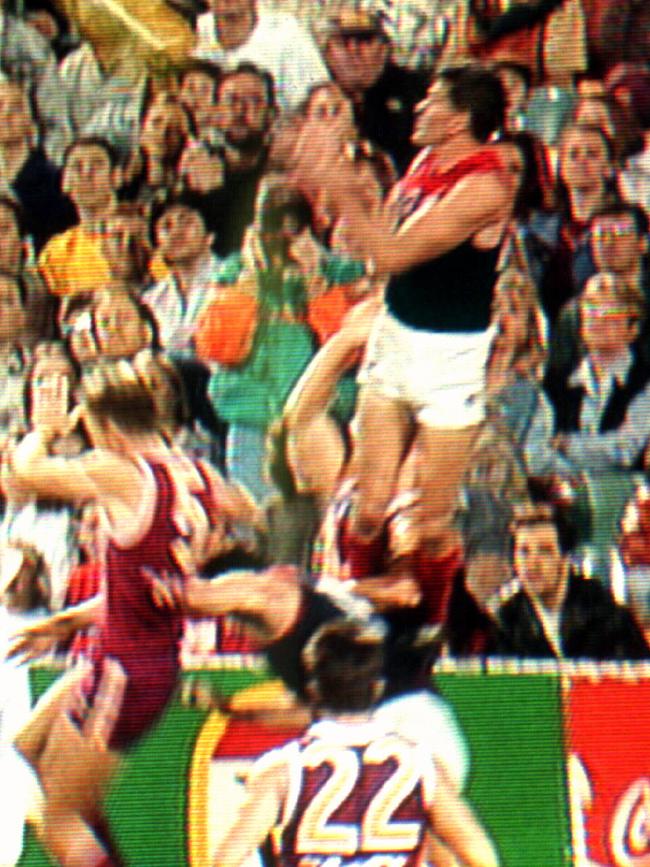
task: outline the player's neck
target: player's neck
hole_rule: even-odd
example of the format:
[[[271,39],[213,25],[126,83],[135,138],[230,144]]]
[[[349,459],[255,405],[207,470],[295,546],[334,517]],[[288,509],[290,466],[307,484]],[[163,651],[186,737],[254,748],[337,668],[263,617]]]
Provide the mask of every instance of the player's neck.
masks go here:
[[[437,167],[439,171],[445,171],[472,154],[482,147],[483,145],[466,132],[464,131],[451,136],[441,143],[435,145],[433,152],[435,156]]]

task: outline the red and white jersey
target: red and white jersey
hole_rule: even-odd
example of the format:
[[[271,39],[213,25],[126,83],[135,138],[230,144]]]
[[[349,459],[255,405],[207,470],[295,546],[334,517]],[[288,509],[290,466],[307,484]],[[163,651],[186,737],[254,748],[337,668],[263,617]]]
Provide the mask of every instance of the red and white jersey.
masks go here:
[[[404,176],[395,186],[392,191],[389,206],[396,217],[396,221],[399,226],[424,204],[429,205],[443,198],[464,178],[473,174],[497,173],[505,178],[505,169],[502,161],[494,146],[487,145],[442,172],[437,167],[437,158],[434,152],[428,148],[422,151],[413,162]]]
[[[375,721],[347,722],[324,720],[312,725],[302,739],[292,742],[269,756],[269,761],[285,764],[288,771],[289,787],[280,823],[274,834],[278,864],[282,867],[361,867],[375,865],[383,867],[417,867],[423,863],[423,841],[435,792],[436,772],[429,752]]]

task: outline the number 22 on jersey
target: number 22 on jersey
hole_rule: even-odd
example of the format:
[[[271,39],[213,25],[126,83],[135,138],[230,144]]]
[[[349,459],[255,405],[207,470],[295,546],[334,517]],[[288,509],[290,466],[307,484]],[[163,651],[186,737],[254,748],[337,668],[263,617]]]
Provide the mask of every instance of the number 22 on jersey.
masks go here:
[[[302,766],[308,771],[314,771],[324,766],[331,772],[302,809],[295,840],[296,854],[315,853],[345,855],[376,852],[409,852],[417,849],[422,838],[424,814],[419,793],[422,771],[418,761],[418,753],[407,743],[396,737],[385,736],[357,749],[321,741],[313,741],[302,752]],[[394,818],[397,810],[410,800],[414,806],[402,812],[418,821]],[[335,821],[333,817],[336,812],[347,821]]]

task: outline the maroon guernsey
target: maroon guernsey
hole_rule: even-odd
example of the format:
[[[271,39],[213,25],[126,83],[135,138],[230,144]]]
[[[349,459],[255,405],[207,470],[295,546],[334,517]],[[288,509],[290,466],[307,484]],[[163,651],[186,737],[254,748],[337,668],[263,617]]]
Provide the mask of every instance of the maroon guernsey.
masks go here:
[[[376,865],[383,867],[417,867],[423,863],[423,841],[435,788],[435,771],[429,753],[375,722],[341,723],[334,721],[323,721],[312,725],[304,738],[291,743],[275,753],[288,769],[289,789],[280,826],[275,835],[279,867],[362,867]]]
[[[178,652],[182,631],[182,616],[177,612],[154,605],[146,576],[147,568],[159,574],[180,572],[172,553],[172,543],[183,536],[175,519],[176,491],[169,469],[163,463],[145,462],[153,477],[156,492],[150,504],[146,505],[141,528],[136,529],[137,535],[130,544],[109,537],[105,557],[106,605],[100,645],[99,657],[95,662],[94,684],[96,688],[104,657],[110,657],[119,661],[128,678],[124,700],[110,742],[111,747],[124,747],[144,732],[161,713],[175,688],[179,666]]]

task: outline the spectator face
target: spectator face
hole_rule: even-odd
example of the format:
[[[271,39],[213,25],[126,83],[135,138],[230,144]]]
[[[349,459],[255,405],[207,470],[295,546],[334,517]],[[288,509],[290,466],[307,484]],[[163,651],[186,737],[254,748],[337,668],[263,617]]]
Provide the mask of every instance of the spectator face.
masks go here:
[[[146,271],[146,260],[148,259],[149,247],[147,240],[147,224],[143,217],[135,215],[116,215],[109,218],[105,224],[101,242],[103,253],[108,263],[111,274],[114,279],[126,282],[142,280]]]
[[[162,254],[166,262],[172,265],[177,264],[181,265],[188,264],[198,260],[208,253],[212,240],[212,235],[207,232],[201,215],[196,211],[184,205],[174,205],[166,209],[156,223],[156,234],[159,250]]]
[[[441,80],[437,80],[431,85],[425,98],[416,107],[416,119],[411,139],[416,146],[437,145],[441,144],[463,126],[468,127],[469,121],[465,113],[458,111],[452,104],[447,91],[447,84]]]
[[[587,284],[581,298],[580,307],[581,336],[588,353],[607,355],[613,357],[626,350],[639,333],[634,311],[622,303],[617,294],[596,278],[592,278]]]
[[[219,19],[239,18],[246,14],[255,14],[256,8],[256,0],[208,0],[208,5],[211,12]]]
[[[605,142],[597,132],[587,129],[582,130],[574,128],[566,133],[562,139],[559,154],[559,176],[570,189],[589,191],[599,187],[604,187],[606,181],[611,174],[612,169]]]
[[[238,150],[255,152],[263,146],[272,120],[272,111],[269,105],[264,82],[256,75],[249,73],[243,73],[229,76],[223,83],[219,92],[218,104],[221,112],[221,128],[227,144]]]
[[[23,244],[15,214],[10,208],[0,204],[0,270],[14,274],[19,274],[23,258]]]
[[[280,216],[275,216],[273,227],[264,228],[260,233],[265,249],[270,256],[284,261],[288,261],[291,246],[305,226],[300,223],[295,215],[290,212],[286,212]]]
[[[176,162],[189,135],[189,129],[188,118],[180,103],[170,98],[169,94],[163,92],[152,102],[143,119],[140,137],[140,144],[144,151],[151,157],[166,162]]]
[[[71,410],[73,386],[75,378],[74,371],[69,360],[56,344],[41,358],[35,363],[30,376],[31,404],[30,423],[34,426],[47,425],[58,427],[64,425],[68,414]]]
[[[349,130],[351,139],[356,137],[356,131],[352,104],[340,88],[334,84],[326,84],[316,88],[312,93],[308,103],[306,115],[308,120],[317,120],[323,122],[336,122],[342,124]]]
[[[82,144],[69,151],[64,169],[62,181],[63,191],[70,196],[76,207],[91,210],[100,210],[110,205],[116,187],[117,173],[112,169],[109,155],[101,146],[93,144]]]
[[[389,56],[389,45],[381,34],[368,31],[352,35],[342,34],[334,34],[328,39],[325,51],[325,59],[333,78],[346,93],[364,92],[374,85],[381,76]]]
[[[108,293],[101,297],[95,308],[94,315],[96,337],[99,354],[104,358],[114,359],[131,357],[141,350],[149,346],[151,342],[150,326],[143,320],[137,307],[127,295],[122,293]]]
[[[16,84],[9,82],[1,82],[0,87],[0,145],[7,145],[25,141],[30,141],[33,134],[33,120],[27,97],[21,88]]]
[[[213,108],[215,101],[215,81],[207,74],[197,70],[193,70],[186,73],[182,80],[179,93],[179,99],[192,114],[197,117]]]
[[[545,604],[551,606],[555,601],[566,572],[566,563],[560,548],[556,529],[552,523],[543,523],[516,528],[514,540],[514,570],[526,590],[538,598]]]
[[[514,349],[523,345],[528,341],[530,322],[530,309],[523,298],[518,286],[516,285],[503,287],[495,296],[494,303],[494,315],[498,325],[499,333]]]
[[[641,260],[647,249],[647,240],[639,235],[633,217],[629,214],[613,215],[595,217],[591,229],[592,249],[595,261],[599,270],[611,272],[624,275],[634,271],[639,267]]]
[[[0,274],[0,343],[7,343],[17,340],[23,333],[26,327],[27,321],[26,313],[20,295],[20,290],[16,280]]]
[[[191,141],[186,146],[179,162],[178,174],[184,188],[201,193],[206,193],[222,186],[224,181],[224,165],[220,155],[212,152],[201,142]]]

